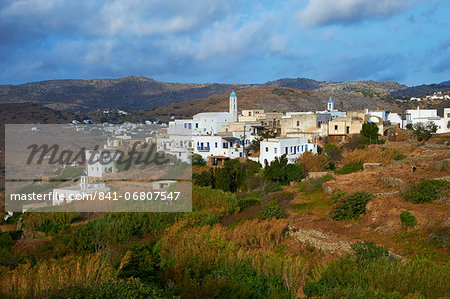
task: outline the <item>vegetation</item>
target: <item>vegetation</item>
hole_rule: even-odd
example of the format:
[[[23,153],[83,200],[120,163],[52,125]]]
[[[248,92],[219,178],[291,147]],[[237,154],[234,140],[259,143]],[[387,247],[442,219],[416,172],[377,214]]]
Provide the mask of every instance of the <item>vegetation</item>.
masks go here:
[[[432,134],[436,133],[437,129],[437,126],[432,122],[428,122],[428,123],[424,125],[424,124],[419,122],[413,125],[412,128],[414,135],[418,141],[426,141],[430,139],[432,135]]]
[[[193,166],[202,166],[206,165],[206,163],[203,159],[201,155],[193,153],[191,157],[191,162]]]
[[[302,165],[303,168],[305,172],[317,172],[324,171],[326,168],[328,161],[328,159],[323,155],[319,154],[315,154],[311,152],[307,151],[302,154],[298,159],[297,163],[301,165]]]
[[[420,203],[424,203],[433,201],[441,197],[448,197],[450,194],[450,182],[444,180],[440,180],[426,179],[422,180],[418,183],[413,184],[404,194],[405,198],[410,201],[417,204]]]
[[[333,171],[337,174],[347,174],[363,170],[363,165],[360,163],[352,163],[348,164],[345,164],[341,169]]]
[[[397,161],[400,160],[405,159],[407,156],[400,152],[396,151],[393,156],[393,159]]]
[[[312,279],[306,282],[303,288],[304,293],[309,297],[344,298],[393,298],[416,297],[425,298],[446,297],[448,293],[447,284],[442,282],[447,281],[449,268],[445,265],[437,265],[425,259],[408,259],[402,262],[387,258],[387,250],[372,243],[364,242],[353,247],[354,253],[341,258],[328,264],[316,280]]]
[[[362,192],[356,192],[358,193],[351,194],[341,193],[336,197],[334,199],[336,202],[332,209],[330,216],[331,219],[339,221],[340,220],[356,220],[360,215],[365,213],[367,203],[372,199],[372,195],[368,193]]]
[[[369,144],[376,143],[374,144],[378,143],[378,138],[379,134],[378,131],[379,129],[376,123],[371,122],[367,122],[362,125],[362,128],[360,134],[366,138],[367,138]]]
[[[417,221],[414,215],[413,215],[408,211],[403,211],[400,215],[400,219],[403,227],[413,227],[417,225]]]
[[[277,156],[274,161],[273,161],[266,167],[264,171],[264,175],[268,180],[280,183],[281,185],[285,185],[292,181],[300,181],[304,176],[303,167],[298,164],[288,164],[288,160],[284,154],[278,160]]]

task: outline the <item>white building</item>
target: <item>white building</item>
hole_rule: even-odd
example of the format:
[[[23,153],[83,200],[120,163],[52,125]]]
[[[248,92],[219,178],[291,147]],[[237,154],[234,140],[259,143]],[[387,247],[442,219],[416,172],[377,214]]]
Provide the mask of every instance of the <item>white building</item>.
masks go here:
[[[309,143],[308,138],[286,138],[271,138],[264,140],[260,142],[260,152],[259,161],[264,167],[274,161],[276,157],[280,158],[284,153],[288,159],[289,163],[292,163],[306,151],[310,151],[317,154],[317,144]]]
[[[440,134],[441,133],[446,133],[450,132],[450,130],[448,127],[448,122],[450,118],[450,108],[444,108],[444,117],[442,118],[438,116],[436,109],[420,109],[418,106],[417,109],[406,110],[406,118],[403,125],[403,128],[410,124],[413,125],[417,123],[421,123],[425,125],[430,122],[434,123],[437,127],[436,133]]]
[[[202,156],[203,159],[206,160],[207,156],[225,156],[231,158],[231,159],[236,158],[243,157],[243,151],[242,140],[230,134],[226,136],[213,135],[211,136],[193,136],[194,150],[193,152]]]
[[[91,196],[96,192],[101,192],[106,193],[110,191],[110,187],[106,187],[104,183],[89,183],[89,179],[87,173],[83,172],[80,178],[80,183],[76,185],[54,189],[53,190],[54,197],[53,198],[53,205],[60,205],[64,203],[68,203],[74,200],[81,200],[84,196],[85,200]]]
[[[101,178],[106,173],[115,173],[116,169],[114,163],[120,157],[119,152],[106,150],[105,151],[95,150],[86,150],[86,171],[88,176]]]

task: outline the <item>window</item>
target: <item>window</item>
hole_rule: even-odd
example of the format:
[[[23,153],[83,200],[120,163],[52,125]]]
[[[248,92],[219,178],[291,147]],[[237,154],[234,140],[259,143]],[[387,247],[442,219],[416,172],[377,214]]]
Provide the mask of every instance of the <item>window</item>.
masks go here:
[[[248,112],[248,116],[251,116],[251,112]]]
[[[184,128],[187,128],[187,123],[184,123]]]
[[[308,145],[306,143],[305,147],[305,151],[308,151]]]
[[[265,151],[268,152],[268,147],[267,148],[266,146]]]
[[[216,141],[215,143],[215,148],[219,147],[218,146],[218,143]]]
[[[349,131],[350,127],[348,125],[346,128],[346,134],[349,134]]]
[[[195,126],[195,128],[198,128],[198,123],[196,123]]]
[[[188,129],[192,129],[191,123],[188,124]]]
[[[298,120],[297,123],[297,127],[300,126],[300,122]]]
[[[338,130],[338,125],[335,125],[334,128],[334,130]]]
[[[277,148],[274,148],[274,153],[277,153]]]

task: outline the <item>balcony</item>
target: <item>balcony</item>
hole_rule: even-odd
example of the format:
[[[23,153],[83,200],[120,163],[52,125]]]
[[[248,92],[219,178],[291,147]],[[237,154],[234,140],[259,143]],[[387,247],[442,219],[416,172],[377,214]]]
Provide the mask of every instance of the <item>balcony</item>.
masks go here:
[[[210,151],[210,147],[197,147],[197,151],[202,152],[209,152]]]

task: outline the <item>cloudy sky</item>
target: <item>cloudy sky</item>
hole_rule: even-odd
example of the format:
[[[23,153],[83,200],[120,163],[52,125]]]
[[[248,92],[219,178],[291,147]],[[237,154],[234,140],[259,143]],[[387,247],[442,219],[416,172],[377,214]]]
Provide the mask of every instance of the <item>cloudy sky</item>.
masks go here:
[[[395,80],[408,85],[442,82],[450,79],[450,0],[308,0],[298,1],[182,0],[114,0],[108,1],[76,0],[0,0],[0,84],[14,84],[51,79],[76,78],[114,78],[132,75],[146,76],[160,81],[183,82],[259,83],[285,77],[305,77],[323,81],[370,80]]]

